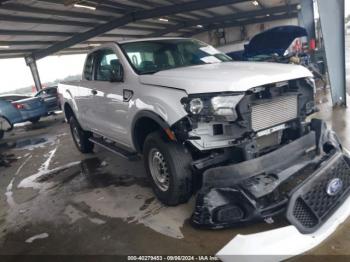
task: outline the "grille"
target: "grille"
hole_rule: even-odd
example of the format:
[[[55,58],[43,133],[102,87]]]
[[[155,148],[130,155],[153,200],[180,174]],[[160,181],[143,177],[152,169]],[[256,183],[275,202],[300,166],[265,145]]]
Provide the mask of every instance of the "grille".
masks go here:
[[[295,192],[297,197],[294,203],[292,200],[288,208],[292,214],[291,218],[287,216],[291,223],[295,225],[300,231],[308,233],[325,222],[328,216],[332,214],[343,200],[349,195],[350,187],[350,168],[345,159],[341,155],[334,160],[332,165],[327,167],[316,179],[312,179]],[[343,186],[340,192],[333,196],[327,195],[327,189],[329,182],[336,178],[341,179]]]
[[[312,228],[316,226],[318,222],[318,220],[316,216],[314,215],[310,209],[301,198],[298,198],[295,204],[295,206],[293,212],[294,217],[300,222],[300,224],[307,228]]]
[[[258,131],[272,127],[289,121],[297,118],[297,96],[287,96],[275,98],[271,101],[266,103],[259,104],[252,107],[252,128],[254,131]]]

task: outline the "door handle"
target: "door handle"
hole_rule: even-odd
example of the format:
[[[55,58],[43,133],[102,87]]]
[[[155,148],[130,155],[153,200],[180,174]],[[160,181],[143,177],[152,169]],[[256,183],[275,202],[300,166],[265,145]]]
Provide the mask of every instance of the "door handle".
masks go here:
[[[93,89],[94,90],[91,90],[92,95],[97,95],[97,90]]]

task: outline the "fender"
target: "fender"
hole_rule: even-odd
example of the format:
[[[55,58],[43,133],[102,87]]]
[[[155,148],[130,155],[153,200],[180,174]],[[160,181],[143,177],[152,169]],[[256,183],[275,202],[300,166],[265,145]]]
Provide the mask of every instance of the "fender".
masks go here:
[[[6,120],[10,127],[9,129],[5,130],[2,131],[11,131],[13,129],[14,125],[10,122],[8,118],[2,115],[0,115],[0,118],[2,118]]]
[[[155,122],[167,133],[167,130],[170,130],[170,126],[169,125],[162,117],[155,113],[151,111],[147,110],[143,110],[143,111],[138,112],[133,119],[131,127],[132,127],[132,141],[137,151],[140,152],[140,147],[138,146],[135,132],[135,127],[137,122],[142,118],[148,118],[154,121]]]

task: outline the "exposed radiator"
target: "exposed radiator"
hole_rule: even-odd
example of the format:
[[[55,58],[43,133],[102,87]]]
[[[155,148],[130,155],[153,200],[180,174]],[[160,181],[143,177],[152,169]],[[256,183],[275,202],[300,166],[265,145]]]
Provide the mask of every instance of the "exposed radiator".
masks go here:
[[[252,128],[254,131],[258,131],[266,129],[289,121],[297,118],[298,111],[297,106],[298,101],[297,96],[287,96],[283,97],[279,97],[272,99],[272,101],[252,106]]]

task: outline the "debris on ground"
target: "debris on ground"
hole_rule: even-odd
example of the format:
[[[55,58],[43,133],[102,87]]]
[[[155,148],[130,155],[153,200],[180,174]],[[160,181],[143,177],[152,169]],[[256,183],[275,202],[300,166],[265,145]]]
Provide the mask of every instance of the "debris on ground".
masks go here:
[[[14,154],[1,154],[0,152],[0,167],[4,166],[5,167],[10,167],[11,165],[11,163],[15,162],[17,159]]]
[[[24,241],[27,243],[31,243],[36,240],[39,239],[43,239],[48,237],[50,235],[47,233],[41,233],[43,234],[39,234],[31,237]]]

